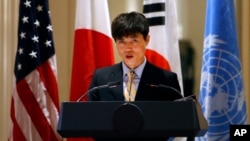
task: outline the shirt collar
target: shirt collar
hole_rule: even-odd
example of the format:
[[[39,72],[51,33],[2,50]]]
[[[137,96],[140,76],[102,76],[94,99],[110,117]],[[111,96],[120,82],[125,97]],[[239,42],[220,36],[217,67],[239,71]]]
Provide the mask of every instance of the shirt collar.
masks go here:
[[[147,62],[146,57],[144,57],[144,60],[142,64],[140,65],[135,69],[134,70],[136,74],[136,78],[139,78],[140,79],[144,68],[146,64],[146,60]],[[130,72],[130,69],[126,66],[124,62],[122,62],[123,71],[123,75],[124,77],[129,70]]]

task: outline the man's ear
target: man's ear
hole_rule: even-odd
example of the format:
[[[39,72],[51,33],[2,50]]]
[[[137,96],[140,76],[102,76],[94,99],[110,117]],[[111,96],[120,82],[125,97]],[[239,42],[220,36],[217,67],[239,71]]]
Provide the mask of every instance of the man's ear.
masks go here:
[[[145,39],[147,46],[150,40],[150,36],[149,33],[146,37],[146,41]]]

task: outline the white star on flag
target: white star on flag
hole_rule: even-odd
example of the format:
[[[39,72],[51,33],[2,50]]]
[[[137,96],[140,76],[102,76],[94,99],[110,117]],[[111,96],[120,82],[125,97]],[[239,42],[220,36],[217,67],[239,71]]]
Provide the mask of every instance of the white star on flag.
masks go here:
[[[37,54],[36,56],[37,52],[32,51],[29,55],[33,58],[37,58]]]
[[[31,39],[35,42],[33,43],[37,42],[38,43],[39,42],[38,38],[40,37],[33,35],[35,36]]]

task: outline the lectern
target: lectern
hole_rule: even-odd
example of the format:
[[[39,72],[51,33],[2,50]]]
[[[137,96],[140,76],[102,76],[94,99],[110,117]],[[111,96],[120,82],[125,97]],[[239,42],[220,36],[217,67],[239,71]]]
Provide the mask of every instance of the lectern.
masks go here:
[[[137,101],[133,102],[115,101],[83,102],[62,102],[60,115],[59,118],[57,130],[61,136],[65,138],[72,137],[166,137],[170,136],[179,137],[192,137],[203,136],[207,131],[208,126],[206,121],[201,112],[200,105],[192,100],[186,101]]]

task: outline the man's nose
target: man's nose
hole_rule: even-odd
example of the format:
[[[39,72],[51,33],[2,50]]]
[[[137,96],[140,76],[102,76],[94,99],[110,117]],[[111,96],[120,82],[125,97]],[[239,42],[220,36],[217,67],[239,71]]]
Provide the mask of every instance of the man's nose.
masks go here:
[[[126,42],[125,46],[126,50],[132,50],[133,49],[133,45],[132,42]]]

